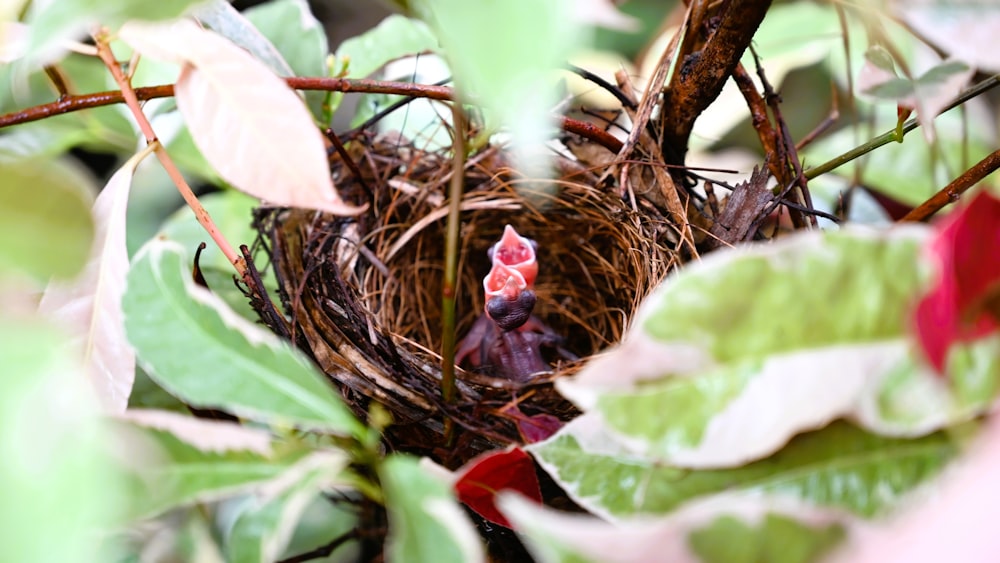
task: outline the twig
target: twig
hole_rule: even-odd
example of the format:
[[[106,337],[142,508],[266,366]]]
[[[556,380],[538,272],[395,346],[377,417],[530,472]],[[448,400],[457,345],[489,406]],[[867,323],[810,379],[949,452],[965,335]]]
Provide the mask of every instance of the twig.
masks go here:
[[[276,563],[300,563],[326,557],[332,553],[339,547],[349,541],[359,538],[361,533],[356,529],[352,530],[337,537],[328,543],[313,550],[280,560]]]
[[[162,145],[158,141],[150,123],[142,111],[135,93],[116,60],[103,32],[95,34],[95,39],[98,55],[108,68],[121,90],[121,94],[136,120],[147,142],[155,145],[155,154],[168,175],[175,184],[183,198],[195,213],[196,218],[240,275],[242,277],[246,275],[246,266],[242,258],[235,251],[218,229]]]
[[[807,181],[802,172],[802,167],[797,152],[796,147],[780,108],[781,99],[767,79],[756,50],[751,44],[750,50],[754,59],[758,76],[761,81],[764,92],[764,97],[773,116],[781,146],[780,154],[783,159],[782,168],[787,171],[789,167],[794,173],[792,180],[795,186],[792,200],[797,199],[800,204],[808,208],[813,207]],[[795,228],[804,228],[808,226],[818,226],[815,216],[805,215],[793,208],[789,208],[789,215]],[[779,177],[779,181],[783,181],[789,176],[785,174]]]
[[[575,65],[570,64],[566,67],[574,73],[587,80],[597,85],[615,97],[623,106],[633,110],[637,109],[636,103],[626,94],[621,89],[599,76],[587,70]]]
[[[335,132],[330,128],[324,129],[324,134],[330,142],[337,153],[356,179],[369,198],[374,201],[373,193],[356,162],[351,157],[343,143]]]
[[[706,14],[706,21],[718,21],[718,27],[714,29],[701,50],[692,53],[679,62],[679,68],[675,71],[669,87],[664,93],[660,120],[664,134],[662,141],[663,153],[671,164],[682,163],[687,147],[689,137],[696,119],[718,96],[752,38],[770,5],[772,0],[742,0],[723,2],[717,14]],[[703,32],[701,24],[693,23],[689,28],[686,37]]]
[[[590,123],[566,117],[561,117],[561,126],[563,130],[579,135],[599,144],[610,151],[615,153],[619,153],[623,146],[622,142],[606,131]]]
[[[57,67],[50,65],[44,66],[44,71],[57,91],[61,100],[69,95],[69,91],[64,77],[61,71]]]
[[[989,155],[956,178],[944,188],[935,194],[929,199],[900,219],[900,222],[916,222],[925,221],[945,206],[958,200],[962,194],[988,175],[1000,168],[1000,149]]]
[[[451,100],[453,92],[450,87],[386,81],[333,78],[291,77],[285,79],[291,88],[302,90],[318,90],[363,93],[384,93],[439,100]],[[0,128],[36,121],[56,115],[126,102],[122,91],[107,91],[89,94],[63,96],[57,101],[0,115]],[[621,149],[621,143],[614,136],[588,123],[562,117],[563,130],[577,134],[595,142],[616,153]],[[174,85],[133,88],[136,99],[142,101],[174,96]]]

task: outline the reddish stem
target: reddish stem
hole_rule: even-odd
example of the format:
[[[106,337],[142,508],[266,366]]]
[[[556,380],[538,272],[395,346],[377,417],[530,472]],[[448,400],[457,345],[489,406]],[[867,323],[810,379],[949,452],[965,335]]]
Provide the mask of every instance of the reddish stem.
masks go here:
[[[963,193],[991,173],[1000,168],[1000,150],[992,153],[963,173],[929,199],[900,219],[901,222],[918,222],[927,220],[943,207],[958,200]]]
[[[362,79],[292,77],[284,79],[293,89],[367,93],[392,94],[440,100],[452,100],[453,91],[450,87],[410,83]],[[39,120],[55,115],[126,102],[122,91],[108,91],[89,94],[64,96],[54,102],[0,115],[0,128]],[[562,129],[592,140],[616,154],[621,148],[621,142],[609,133],[588,123],[569,118],[562,117]],[[173,84],[131,89],[140,101],[174,96]]]
[[[121,95],[133,114],[148,144],[154,145],[155,154],[187,204],[193,210],[198,221],[205,229],[240,275],[246,275],[246,265],[215,225],[208,213],[204,208],[163,146],[159,143],[150,123],[142,111],[136,93],[122,71],[103,35],[96,35],[95,39],[98,55],[105,64],[121,89]]]

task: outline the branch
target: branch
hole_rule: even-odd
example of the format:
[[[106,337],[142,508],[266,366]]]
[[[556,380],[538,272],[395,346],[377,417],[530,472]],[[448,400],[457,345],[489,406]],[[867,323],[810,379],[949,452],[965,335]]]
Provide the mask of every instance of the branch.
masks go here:
[[[235,251],[218,229],[164,148],[158,141],[149,121],[143,113],[136,94],[113,54],[108,43],[102,33],[94,36],[98,55],[108,68],[121,90],[121,94],[136,120],[148,144],[154,145],[155,154],[187,204],[191,207],[198,221],[205,229],[240,275],[246,276],[246,266],[242,258]]]
[[[918,127],[920,123],[914,118],[907,121],[899,131],[895,128],[818,166],[810,168],[804,171],[804,176],[809,180],[831,171],[892,141],[902,142],[902,136]],[[951,103],[940,111],[939,115],[951,110],[999,85],[1000,85],[1000,73],[986,79],[959,94]]]
[[[661,120],[664,132],[663,153],[677,160],[667,164],[681,164],[687,149],[688,139],[696,119],[718,96],[725,82],[732,73],[770,6],[772,0],[725,0],[718,13],[703,21],[718,21],[718,27],[711,33],[702,49],[686,56],[674,74],[669,87],[664,93],[663,110]],[[687,30],[690,35],[704,31],[693,26]]]
[[[443,86],[363,79],[324,78],[312,77],[292,77],[285,79],[289,86],[298,90],[338,91],[348,93],[380,93],[447,101],[452,99],[453,88]],[[0,115],[0,128],[39,120],[55,115],[126,102],[122,91],[107,91],[89,94],[63,96],[54,102]],[[562,128],[568,132],[577,134],[599,144],[616,154],[623,146],[613,135],[588,123],[562,116]],[[132,89],[137,100],[141,101],[174,96],[173,84]]]
[[[1000,167],[1000,150],[992,153],[966,171],[929,199],[900,219],[900,222],[918,222],[927,220],[943,207],[958,200],[960,195]]]

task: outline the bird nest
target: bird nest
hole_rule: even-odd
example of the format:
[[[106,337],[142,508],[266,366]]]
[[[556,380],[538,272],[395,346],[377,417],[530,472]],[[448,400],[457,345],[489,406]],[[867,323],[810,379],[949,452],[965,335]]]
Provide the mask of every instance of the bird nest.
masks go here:
[[[528,180],[515,172],[497,148],[486,148],[467,160],[462,204],[456,309],[458,338],[467,333],[484,309],[482,278],[491,270],[487,252],[508,225],[537,242],[538,273],[534,314],[563,340],[561,347],[580,359],[553,358],[552,368],[522,383],[469,370],[457,370],[457,399],[448,403],[441,398],[442,294],[445,264],[446,191],[454,167],[449,155],[368,137],[355,140],[331,162],[334,177],[345,198],[370,202],[367,212],[357,217],[338,217],[309,210],[261,208],[256,221],[277,276],[284,314],[265,321],[312,356],[360,416],[370,415],[375,402],[393,415],[385,434],[388,447],[430,456],[453,468],[484,450],[524,441],[525,420],[538,414],[569,421],[577,412],[551,387],[554,380],[574,373],[593,355],[618,342],[639,302],[656,286],[676,260],[666,241],[673,228],[656,208],[646,204],[637,211],[621,198],[615,185],[598,180],[605,170],[589,170],[560,156],[558,179]],[[454,441],[445,448],[448,433],[454,433]]]

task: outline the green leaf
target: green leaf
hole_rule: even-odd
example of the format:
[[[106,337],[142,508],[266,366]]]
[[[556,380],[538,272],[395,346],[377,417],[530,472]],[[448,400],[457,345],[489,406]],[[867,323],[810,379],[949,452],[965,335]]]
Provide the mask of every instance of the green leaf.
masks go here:
[[[864,93],[877,98],[894,101],[903,100],[915,94],[916,90],[914,83],[910,80],[905,78],[894,78],[864,90]]]
[[[389,16],[375,27],[359,35],[343,41],[337,48],[336,55],[339,61],[349,60],[348,76],[360,78],[368,77],[389,62],[410,55],[427,52],[438,52],[439,46],[436,37],[424,23],[398,14]]]
[[[112,442],[100,421],[96,406],[84,385],[85,377],[62,334],[36,319],[25,317],[12,318],[0,315],[0,361],[4,367],[0,381],[0,494],[0,527],[4,535],[3,558],[10,561],[98,561],[96,538],[108,530],[121,511],[124,498],[118,468],[106,448]]]
[[[17,125],[4,129],[0,137],[0,162],[12,162],[35,158],[50,158],[59,154],[90,139],[88,132],[80,127],[79,123],[69,115],[55,116],[39,121]]]
[[[27,160],[14,163],[0,162],[0,237],[0,274],[16,273],[27,274],[40,281],[46,281],[50,276],[65,279],[77,274],[88,260],[94,233],[94,226],[90,211],[96,189],[91,178],[82,169],[62,160]]]
[[[538,148],[555,131],[550,112],[557,99],[556,84],[549,78],[552,71],[562,67],[575,46],[589,41],[588,33],[573,16],[573,4],[564,0],[541,2],[534,0],[507,0],[503,2],[469,2],[465,0],[414,0],[410,6],[431,28],[441,43],[460,94],[466,100],[473,100],[510,131],[515,154],[525,174],[545,174],[545,167],[540,160]],[[544,37],[544,41],[524,40]]]
[[[771,457],[738,468],[717,470],[689,470],[638,457],[622,449],[596,431],[586,414],[566,426],[563,431],[546,441],[528,447],[542,466],[578,504],[595,514],[614,519],[637,515],[658,515],[667,514],[689,500],[725,491],[753,491],[783,494],[819,506],[843,508],[865,517],[874,516],[893,506],[901,496],[937,474],[948,460],[957,454],[956,447],[943,432],[916,439],[886,438],[867,433],[845,422],[837,422],[824,429],[797,436]]]
[[[200,22],[249,52],[279,76],[293,75],[293,71],[291,67],[271,41],[252,24],[248,18],[239,12],[228,2],[224,0],[211,0],[194,11],[195,15]]]
[[[327,75],[326,60],[329,53],[329,46],[324,28],[311,12],[308,3],[303,0],[273,0],[244,11],[246,17],[277,49],[290,66],[296,76],[320,77]],[[307,103],[314,116],[320,116],[326,92],[318,91],[305,92]]]
[[[29,16],[32,32],[28,51],[35,53],[39,61],[49,62],[60,48],[60,42],[83,38],[93,25],[101,25],[115,30],[128,20],[165,20],[179,17],[191,6],[203,0],[170,0],[159,2],[149,2],[145,0],[120,0],[113,2],[98,0],[61,0],[57,2],[32,3]]]
[[[331,386],[302,353],[295,350],[272,334],[236,315],[217,297],[197,286],[191,280],[184,251],[174,243],[152,240],[136,257],[128,277],[128,285],[123,304],[127,334],[147,372],[163,388],[190,404],[201,407],[223,409],[245,417],[274,424],[290,424],[343,434],[361,435],[364,429],[334,393]]]
[[[746,493],[725,493],[687,503],[667,516],[652,518],[643,516],[610,522],[588,515],[559,511],[531,501],[519,495],[506,492],[499,495],[499,506],[511,521],[536,560],[540,562],[666,561],[785,562],[811,560],[845,536],[845,524],[857,524],[856,519],[840,511],[821,508],[781,496]]]
[[[289,471],[298,463],[310,463],[304,459],[310,450],[299,447],[275,447],[273,452],[265,452],[236,449],[215,450],[192,444],[167,431],[131,425],[121,427],[121,438],[135,451],[147,451],[131,476],[129,483],[133,489],[130,511],[133,519],[147,518],[174,508],[198,502],[213,501],[256,489]]]
[[[382,485],[389,518],[389,534],[386,541],[387,560],[399,562],[433,561],[442,563],[453,562],[457,563],[483,561],[484,557],[478,536],[464,512],[459,506],[450,487],[446,482],[431,474],[414,458],[394,454],[385,459],[379,468],[379,475]]]
[[[250,307],[248,299],[233,283],[235,271],[221,251],[213,242],[192,211],[185,206],[166,218],[157,237],[177,242],[192,255],[201,242],[209,244],[201,254],[200,267],[211,291],[220,297],[235,311],[245,318],[255,322],[259,315]],[[243,244],[251,246],[258,235],[252,227],[253,211],[259,204],[259,200],[235,190],[226,190],[201,197],[200,201],[223,235],[235,246]],[[274,291],[277,286],[272,269],[261,272],[265,285],[269,291]]]
[[[692,548],[704,563],[755,563],[762,560],[771,563],[807,563],[815,560],[842,540],[845,534],[841,526],[834,524],[820,528],[814,528],[780,515],[768,514],[759,527],[753,527],[733,516],[720,517],[707,526],[690,534],[689,541]]]
[[[870,342],[901,336],[906,327],[909,302],[922,287],[927,274],[917,257],[928,231],[899,229],[882,234],[868,231],[843,231],[787,238],[781,243],[715,255],[671,278],[646,304],[638,325],[655,341],[700,344],[715,362],[762,358],[778,353],[843,344]],[[737,287],[754,288],[751,295],[729,289]],[[793,290],[797,299],[787,298]],[[802,322],[808,322],[809,329],[805,331]]]
[[[877,45],[868,49],[865,54],[865,58],[878,68],[888,73],[896,74],[894,61],[890,53],[883,47]]]
[[[329,464],[310,471],[296,481],[290,489],[272,499],[258,494],[245,499],[243,508],[227,538],[227,560],[236,563],[271,563],[281,558],[302,516],[313,500],[320,496],[321,487],[330,484],[343,467]]]
[[[929,230],[922,227],[878,233],[846,230],[790,236],[777,243],[719,252],[675,275],[646,301],[623,345],[589,364],[575,378],[557,381],[558,390],[597,418],[615,439],[635,455],[691,468],[732,467],[770,455],[797,433],[823,426],[838,418],[850,418],[868,430],[891,436],[918,436],[967,419],[988,409],[1000,385],[1000,357],[990,352],[1000,345],[1000,338],[966,345],[952,385],[945,385],[925,363],[909,332],[910,306],[929,283],[929,266],[921,260],[921,246]],[[753,288],[752,295],[732,288]]]

